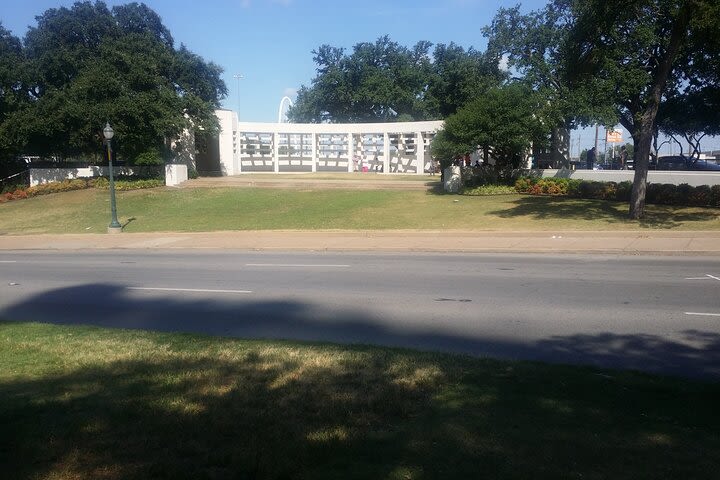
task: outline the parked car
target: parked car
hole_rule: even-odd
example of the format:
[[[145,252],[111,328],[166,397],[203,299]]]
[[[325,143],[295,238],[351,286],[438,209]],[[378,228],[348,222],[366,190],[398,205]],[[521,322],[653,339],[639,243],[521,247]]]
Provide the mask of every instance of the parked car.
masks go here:
[[[719,165],[713,161],[709,161],[705,159],[696,159],[687,157],[680,155],[667,156],[659,157],[655,163],[655,170],[673,170],[696,171],[720,171],[720,165]]]

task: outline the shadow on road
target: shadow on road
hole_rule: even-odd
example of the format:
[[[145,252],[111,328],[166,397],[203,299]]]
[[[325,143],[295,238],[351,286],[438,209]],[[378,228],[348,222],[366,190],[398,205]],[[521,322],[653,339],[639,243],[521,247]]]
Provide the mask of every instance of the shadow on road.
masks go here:
[[[277,479],[304,478],[475,478],[479,470],[494,478],[638,478],[712,478],[720,450],[717,429],[717,384],[675,384],[672,379],[636,376],[617,383],[611,375],[559,368],[551,373],[529,363],[472,362],[464,356],[452,361],[433,354],[408,357],[402,349],[376,354],[363,347],[340,348],[338,356],[304,358],[302,352],[273,351],[258,344],[224,350],[222,343],[180,336],[142,338],[142,355],[132,355],[101,335],[96,335],[102,361],[78,364],[53,357],[61,373],[29,377],[6,376],[0,383],[0,463],[11,478],[190,478]],[[720,336],[709,332],[685,331],[695,348],[647,335],[578,335],[552,338],[530,345],[486,339],[422,333],[407,334],[382,327],[361,311],[329,309],[309,303],[289,301],[171,299],[161,296],[142,297],[114,284],[90,284],[43,293],[0,312],[0,318],[166,331],[201,332],[216,335],[369,343],[657,371],[717,379],[720,372]],[[55,354],[73,348],[73,337],[61,332],[46,341],[61,344]],[[28,345],[19,361],[32,361],[33,347]]]
[[[186,297],[182,301],[163,295],[137,295],[118,285],[108,284],[91,284],[59,289],[41,294],[0,311],[0,318],[63,324],[84,324],[108,327],[179,332],[189,332],[231,337],[283,339],[392,346],[445,351],[498,358],[534,360],[636,370],[673,375],[720,380],[720,335],[712,332],[685,330],[677,341],[647,334],[620,335],[609,333],[587,335],[580,332],[574,335],[549,337],[540,341],[524,343],[490,338],[451,335],[434,330],[406,332],[387,328],[365,311],[337,308],[295,300],[259,301],[240,296],[225,300]]]

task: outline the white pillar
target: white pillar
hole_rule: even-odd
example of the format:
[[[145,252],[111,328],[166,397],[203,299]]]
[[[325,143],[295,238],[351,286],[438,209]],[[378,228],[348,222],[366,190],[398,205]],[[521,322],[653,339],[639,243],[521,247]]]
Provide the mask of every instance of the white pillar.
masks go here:
[[[348,149],[347,147],[348,155],[348,172],[353,172],[354,145],[353,139],[353,135],[354,134],[350,133],[347,136],[347,141]]]
[[[274,132],[272,137],[273,139],[273,156],[274,172],[279,173],[279,132]]]
[[[238,129],[236,140],[237,138],[237,153],[238,165],[236,173],[242,173],[242,158],[243,136],[243,132],[239,130]]]
[[[425,160],[425,147],[422,132],[418,131],[420,132],[416,132],[416,152],[417,174],[420,175],[424,174]]]
[[[313,173],[317,172],[317,136],[315,132],[311,133],[311,151],[312,163],[311,170]]]
[[[383,173],[389,173],[390,163],[390,148],[389,135],[386,131],[384,134],[384,138],[383,153],[384,157],[383,162]]]

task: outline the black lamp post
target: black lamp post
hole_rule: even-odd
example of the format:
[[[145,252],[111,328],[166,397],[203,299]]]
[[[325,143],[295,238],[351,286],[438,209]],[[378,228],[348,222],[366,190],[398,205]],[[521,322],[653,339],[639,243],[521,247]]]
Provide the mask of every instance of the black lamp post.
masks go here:
[[[113,171],[112,155],[111,140],[114,135],[114,131],[107,121],[103,130],[103,134],[107,142],[107,148],[109,164],[109,184],[111,208],[111,222],[108,227],[108,233],[119,233],[122,231],[122,227],[117,218],[116,204],[115,189]]]

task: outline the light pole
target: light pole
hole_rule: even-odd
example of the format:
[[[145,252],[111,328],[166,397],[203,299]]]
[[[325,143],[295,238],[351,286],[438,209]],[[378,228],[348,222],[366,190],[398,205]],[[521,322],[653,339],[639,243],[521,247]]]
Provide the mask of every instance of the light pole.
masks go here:
[[[243,75],[238,73],[233,75],[233,78],[237,79],[237,93],[238,109],[237,114],[238,120],[239,122],[240,116],[240,80],[244,78]]]
[[[107,143],[107,147],[109,166],[109,184],[111,208],[111,222],[108,227],[108,233],[119,233],[122,231],[122,227],[117,218],[115,190],[113,171],[112,155],[111,140],[114,135],[114,131],[108,121],[102,131]]]

